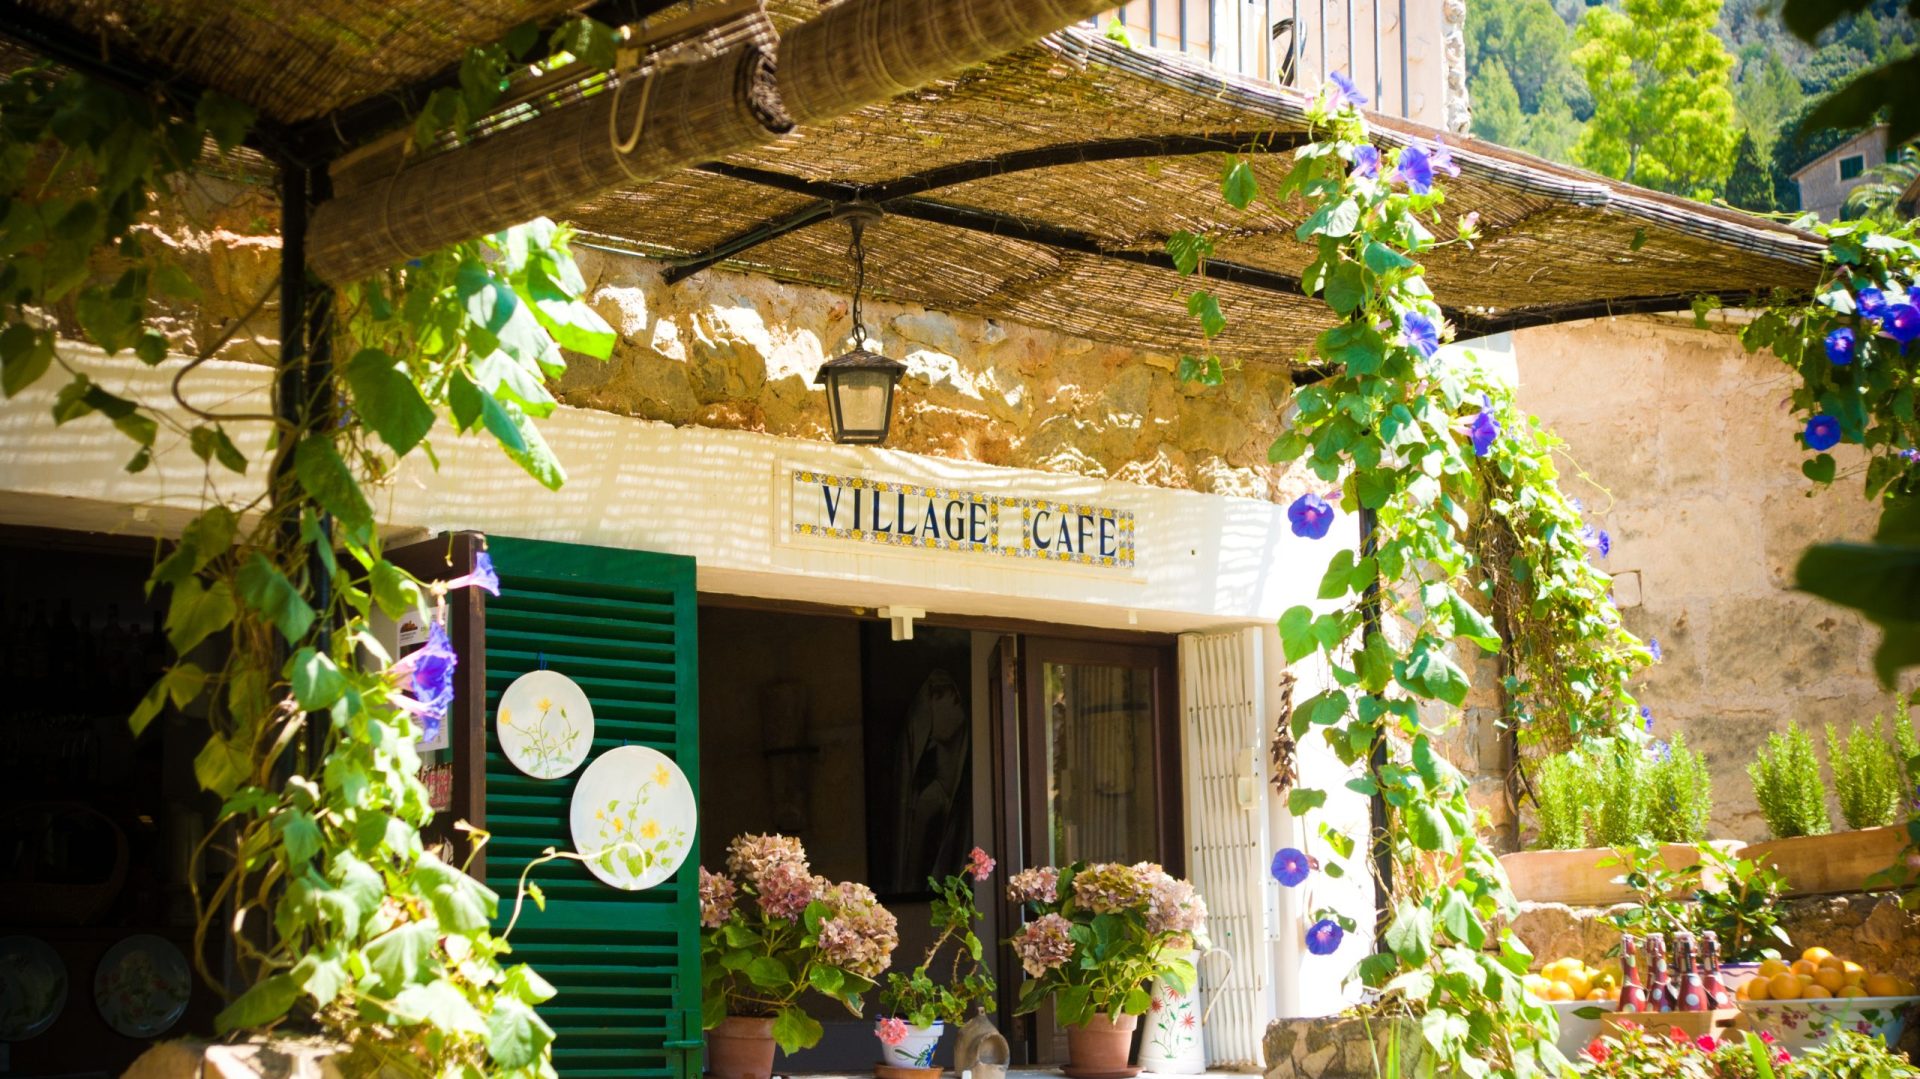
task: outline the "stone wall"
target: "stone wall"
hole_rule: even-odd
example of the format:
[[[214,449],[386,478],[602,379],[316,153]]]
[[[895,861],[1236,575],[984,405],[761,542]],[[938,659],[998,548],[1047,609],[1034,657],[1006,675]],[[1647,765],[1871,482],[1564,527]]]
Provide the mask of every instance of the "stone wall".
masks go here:
[[[1744,768],[1766,734],[1798,722],[1846,727],[1888,711],[1891,699],[1874,681],[1870,660],[1880,634],[1853,613],[1791,590],[1793,566],[1810,543],[1868,537],[1878,516],[1847,467],[1859,458],[1839,453],[1841,481],[1817,494],[1798,467],[1806,457],[1788,403],[1794,376],[1770,354],[1748,355],[1727,326],[1703,332],[1684,319],[1624,318],[1526,330],[1516,335],[1520,401],[1568,442],[1562,481],[1612,539],[1612,554],[1598,564],[1613,574],[1628,627],[1660,642],[1665,659],[1640,677],[1638,694],[1652,712],[1656,737],[1684,731],[1691,746],[1704,752],[1714,775],[1714,835],[1751,841],[1767,838]]]
[[[1177,357],[1081,340],[1014,324],[874,301],[863,316],[880,351],[909,365],[898,392],[889,447],[934,456],[1262,499],[1290,499],[1306,487],[1285,481],[1266,456],[1292,388],[1286,372],[1278,366],[1248,365],[1211,389],[1176,380]],[[710,269],[672,287],[663,283],[657,263],[580,248],[575,251],[592,288],[591,302],[622,337],[610,363],[573,362],[560,390],[567,403],[673,423],[752,430],[801,439],[825,439],[829,430],[825,396],[812,380],[824,360],[848,347],[851,323],[847,298],[821,289]]]

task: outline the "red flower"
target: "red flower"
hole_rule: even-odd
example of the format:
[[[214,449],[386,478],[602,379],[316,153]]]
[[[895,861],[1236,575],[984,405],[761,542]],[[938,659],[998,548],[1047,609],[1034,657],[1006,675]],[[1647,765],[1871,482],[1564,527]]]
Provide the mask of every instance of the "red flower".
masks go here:
[[[1770,1046],[1776,1041],[1775,1036],[1769,1031],[1761,1031],[1758,1036],[1763,1043]]]
[[[1695,1046],[1704,1052],[1713,1053],[1719,1048],[1719,1042],[1710,1034],[1703,1034],[1694,1040]]]
[[[1624,1031],[1636,1031],[1642,1029],[1640,1024],[1634,1021],[1628,1020],[1621,1020],[1616,1023],[1618,1028]]]
[[[1156,1013],[1161,1011],[1164,1006],[1162,999],[1158,996],[1154,996],[1151,1001],[1150,1009]]]
[[[1675,1040],[1685,1043],[1688,1039],[1687,1032],[1678,1026],[1672,1026],[1669,1032],[1669,1036]]]
[[[1785,1065],[1791,1061],[1791,1054],[1783,1048],[1775,1050],[1774,1063]]]
[[[995,869],[996,861],[981,848],[976,846],[970,853],[967,870],[976,881],[986,881]]]
[[[1584,1055],[1594,1063],[1604,1063],[1610,1054],[1610,1050],[1600,1037],[1595,1037],[1584,1049]],[[1623,1028],[1628,1024],[1622,1023]]]
[[[1183,1028],[1192,1029],[1196,1026],[1196,1017],[1192,1012],[1188,1012],[1180,1019],[1180,1024]]]

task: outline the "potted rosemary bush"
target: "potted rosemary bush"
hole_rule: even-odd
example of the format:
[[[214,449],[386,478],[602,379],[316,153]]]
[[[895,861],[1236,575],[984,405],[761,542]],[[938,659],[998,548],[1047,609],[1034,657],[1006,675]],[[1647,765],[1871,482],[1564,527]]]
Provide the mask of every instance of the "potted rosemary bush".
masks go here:
[[[817,1044],[824,1033],[820,1023],[805,1013],[800,1000],[813,991],[838,1001],[854,1016],[861,1014],[862,997],[888,965],[898,941],[896,920],[863,884],[831,882],[811,874],[804,849],[797,839],[776,835],[742,835],[729,844],[726,875],[700,870],[703,1006],[711,1072],[722,1079],[764,1079],[771,1075],[775,1045],[788,1054]]]
[[[1878,885],[1870,879],[1898,861],[1908,839],[1904,827],[1883,825],[1890,804],[1898,812],[1902,781],[1896,751],[1883,744],[1876,729],[1858,729],[1845,741],[1829,733],[1829,757],[1844,814],[1853,830],[1834,833],[1826,785],[1811,737],[1796,724],[1783,734],[1770,734],[1748,771],[1759,807],[1773,839],[1748,847],[1747,856],[1774,866],[1787,876],[1792,894],[1832,894],[1865,891]]]
[[[1111,1079],[1138,1074],[1139,1068],[1129,1066],[1132,1036],[1139,1016],[1150,1008],[1149,982],[1161,977],[1181,993],[1191,992],[1196,978],[1191,956],[1203,946],[1204,903],[1188,882],[1176,879],[1154,864],[1076,863],[1063,868],[1047,867],[1026,870],[1012,877],[1008,890],[1013,902],[1026,905],[1034,916],[1011,941],[1029,979],[1022,988],[1017,1013],[1030,1013],[1052,998],[1058,1022],[1068,1030],[1069,1059],[1065,1074],[1082,1079]]]
[[[983,917],[974,902],[973,883],[990,879],[996,861],[976,846],[961,873],[928,882],[935,894],[930,919],[938,934],[919,965],[907,973],[891,972],[877,996],[882,1016],[876,1023],[876,1034],[882,1045],[883,1067],[937,1070],[933,1058],[946,1027],[963,1023],[971,1006],[983,1006],[992,1000],[997,986],[982,964],[983,946],[973,928]],[[951,945],[953,955],[941,979],[938,960]]]

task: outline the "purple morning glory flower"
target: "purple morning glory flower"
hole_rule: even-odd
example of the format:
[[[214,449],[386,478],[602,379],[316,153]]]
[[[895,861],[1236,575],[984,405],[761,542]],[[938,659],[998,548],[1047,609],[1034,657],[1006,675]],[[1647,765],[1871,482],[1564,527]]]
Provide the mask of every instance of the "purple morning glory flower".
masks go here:
[[[1663,650],[1657,638],[1649,638],[1649,648],[1653,659],[1658,662],[1663,660]]]
[[[495,596],[499,596],[499,579],[495,570],[489,553],[483,550],[477,553],[473,572],[446,582],[446,589],[451,589],[469,586],[477,587]]]
[[[1323,498],[1317,494],[1309,493],[1298,497],[1289,507],[1287,513],[1293,533],[1298,536],[1316,540],[1324,537],[1330,528],[1334,515],[1333,507]]]
[[[1323,918],[1309,927],[1305,935],[1306,948],[1312,955],[1323,956],[1332,954],[1338,949],[1344,935],[1342,928],[1331,919]]]
[[[1908,293],[1909,303],[1920,307],[1920,282],[1909,286]]]
[[[1838,421],[1833,417],[1824,413],[1815,416],[1807,423],[1803,438],[1808,447],[1816,451],[1826,451],[1841,441],[1841,430]]]
[[[1371,144],[1364,144],[1355,148],[1352,155],[1352,175],[1368,178],[1377,177],[1381,159],[1379,150]]]
[[[1418,351],[1424,358],[1431,358],[1440,346],[1439,329],[1434,321],[1417,311],[1405,311],[1402,315],[1402,334],[1404,343]]]
[[[1337,106],[1351,105],[1357,108],[1369,103],[1369,97],[1359,90],[1350,77],[1341,72],[1334,72],[1329,77],[1335,88],[1333,103]]]
[[[1655,741],[1649,745],[1649,754],[1652,759],[1658,762],[1665,763],[1671,759],[1671,745],[1665,741]]]
[[[1920,337],[1920,306],[1907,303],[1889,305],[1885,310],[1884,334],[1905,345]]]
[[[1610,555],[1611,547],[1612,543],[1610,535],[1606,530],[1602,529],[1598,533],[1596,545],[1600,555],[1603,559]]]
[[[1469,434],[1476,457],[1486,457],[1501,434],[1501,425],[1491,413],[1483,410],[1475,415],[1469,426]]]
[[[1899,451],[1899,456],[1906,460],[1911,461],[1920,462],[1920,449],[1907,449]]]
[[[443,719],[451,705],[454,694],[454,672],[459,661],[443,624],[436,620],[431,626],[427,645],[402,660],[410,667],[413,695],[420,705],[419,716],[425,725],[430,727]]]
[[[1431,192],[1433,180],[1433,164],[1428,154],[1416,145],[1409,145],[1401,151],[1398,165],[1393,175],[1393,179],[1406,185],[1411,194],[1424,195]]]
[[[1452,177],[1459,177],[1460,169],[1453,161],[1450,149],[1446,145],[1443,140],[1436,138],[1432,148],[1429,152],[1431,167],[1435,170],[1443,172]]]
[[[1653,726],[1653,721],[1649,707],[1643,705],[1638,708],[1638,713],[1642,721],[1644,731],[1651,733]]]
[[[1855,335],[1851,328],[1841,327],[1833,330],[1825,337],[1825,349],[1828,357],[1833,364],[1840,366],[1848,365],[1853,361],[1855,349]]]
[[[1310,860],[1306,854],[1298,849],[1289,847],[1281,849],[1274,855],[1271,866],[1271,874],[1278,882],[1287,887],[1296,887],[1306,880],[1311,868]]]
[[[1871,318],[1883,318],[1888,304],[1883,292],[1876,287],[1868,286],[1859,290],[1856,299],[1857,310],[1861,315]]]

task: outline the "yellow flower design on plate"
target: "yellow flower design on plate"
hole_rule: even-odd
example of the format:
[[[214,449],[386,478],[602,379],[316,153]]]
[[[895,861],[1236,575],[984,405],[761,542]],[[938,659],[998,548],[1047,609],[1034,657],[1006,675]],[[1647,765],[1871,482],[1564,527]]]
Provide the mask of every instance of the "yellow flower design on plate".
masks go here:
[[[653,780],[656,785],[664,787],[668,785],[671,781],[672,775],[670,770],[664,765],[658,765],[653,775]]]
[[[648,819],[641,825],[639,833],[642,838],[651,840],[657,838],[660,833],[660,828],[656,820],[652,819]]]
[[[543,713],[551,710],[553,705],[551,699],[542,697],[536,703],[536,707]]]

